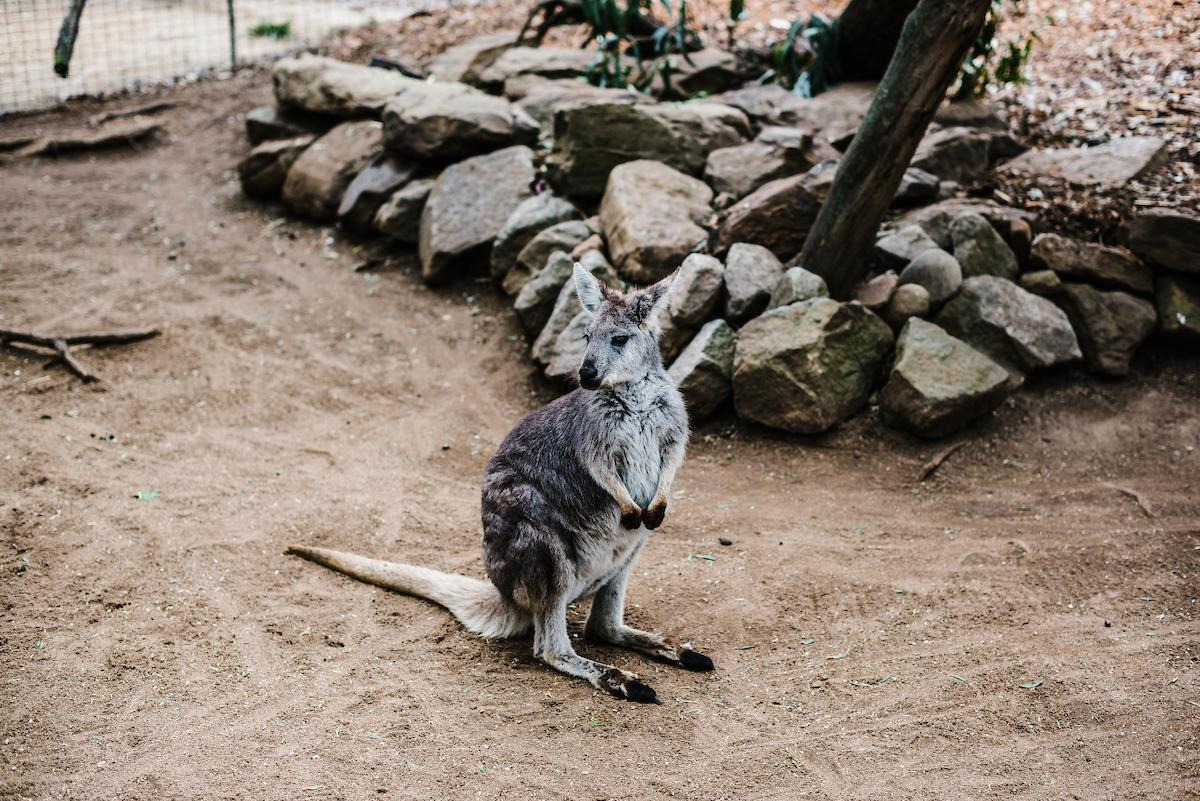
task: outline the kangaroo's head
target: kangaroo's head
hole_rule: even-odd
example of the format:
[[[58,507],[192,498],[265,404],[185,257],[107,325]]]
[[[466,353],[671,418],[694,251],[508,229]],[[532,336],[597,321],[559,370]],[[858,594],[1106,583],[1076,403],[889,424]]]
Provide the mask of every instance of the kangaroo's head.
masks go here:
[[[656,320],[659,312],[665,304],[674,273],[645,289],[625,294],[609,288],[576,262],[574,266],[574,282],[579,299],[585,311],[591,313],[592,318],[585,335],[589,342],[578,374],[582,388],[593,390],[603,387],[614,387],[642,380],[653,370],[661,368],[662,364],[658,341],[660,333]]]

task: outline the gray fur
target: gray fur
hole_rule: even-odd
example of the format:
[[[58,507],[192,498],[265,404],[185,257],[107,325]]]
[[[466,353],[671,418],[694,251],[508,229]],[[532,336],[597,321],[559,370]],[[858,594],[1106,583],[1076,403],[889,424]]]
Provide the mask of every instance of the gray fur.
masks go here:
[[[631,648],[694,670],[712,669],[712,662],[689,647],[625,625],[622,617],[628,572],[650,531],[662,523],[674,479],[684,455],[689,428],[682,397],[662,366],[655,320],[674,275],[643,291],[625,295],[608,288],[576,264],[575,282],[582,306],[595,314],[587,330],[588,346],[581,367],[581,387],[530,414],[512,429],[487,467],[482,486],[483,558],[491,583],[309,547],[289,550],[362,580],[428,598],[447,607],[471,630],[490,637],[510,636],[534,627],[534,654],[562,672],[581,677],[618,697],[656,702],[655,692],[625,671],[581,657],[574,650],[566,630],[566,605],[580,598],[594,597],[586,629],[589,638]]]

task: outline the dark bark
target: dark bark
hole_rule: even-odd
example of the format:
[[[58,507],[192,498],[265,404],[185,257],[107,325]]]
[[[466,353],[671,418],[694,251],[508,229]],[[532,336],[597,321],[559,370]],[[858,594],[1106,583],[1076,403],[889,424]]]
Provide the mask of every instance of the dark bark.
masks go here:
[[[802,266],[826,279],[832,297],[844,298],[865,275],[869,250],[881,220],[920,141],[960,67],[967,50],[981,29],[991,0],[921,0],[905,24],[894,54],[865,118],[841,162],[825,202],[807,238],[799,261]]]
[[[837,51],[834,55],[840,79],[848,81],[879,80],[884,75],[899,40],[906,18],[917,7],[917,0],[851,0],[838,19],[838,38]]]

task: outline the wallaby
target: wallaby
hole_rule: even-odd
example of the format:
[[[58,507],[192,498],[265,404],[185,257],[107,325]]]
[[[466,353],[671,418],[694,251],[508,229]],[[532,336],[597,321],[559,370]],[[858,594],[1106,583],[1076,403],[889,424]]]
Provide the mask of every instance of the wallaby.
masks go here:
[[[621,699],[658,703],[657,694],[634,674],[577,655],[568,636],[566,614],[568,603],[589,596],[593,599],[585,630],[587,638],[626,647],[693,671],[713,670],[712,660],[685,644],[625,625],[623,617],[626,586],[631,566],[650,533],[663,522],[673,481],[683,460],[689,431],[681,394],[662,367],[657,318],[665,303],[674,274],[643,290],[625,294],[609,288],[576,263],[573,280],[582,307],[593,316],[586,330],[587,349],[578,372],[580,387],[525,417],[506,437],[486,469],[482,490],[483,552],[488,582],[416,566],[387,562],[320,548],[293,546],[287,551],[375,585],[429,599],[449,609],[468,630],[489,638],[512,637],[534,629],[533,654],[561,672],[582,678]]]

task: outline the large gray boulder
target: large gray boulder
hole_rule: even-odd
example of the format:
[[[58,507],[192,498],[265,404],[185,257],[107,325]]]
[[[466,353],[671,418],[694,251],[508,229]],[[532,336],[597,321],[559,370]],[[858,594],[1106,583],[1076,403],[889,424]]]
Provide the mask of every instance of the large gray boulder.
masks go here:
[[[896,193],[892,200],[891,207],[895,208],[917,206],[926,204],[936,200],[939,194],[940,184],[938,176],[915,167],[910,167],[905,170]]]
[[[711,415],[732,393],[731,381],[737,334],[724,320],[717,319],[708,322],[703,326],[670,366],[668,374],[682,392],[691,422],[698,422]]]
[[[1130,236],[1130,248],[1141,257],[1162,267],[1179,272],[1200,273],[1200,216],[1195,211],[1161,208],[1148,208],[1138,212],[1128,224]]]
[[[1055,298],[1065,311],[1076,333],[1087,370],[1098,374],[1120,377],[1128,374],[1132,358],[1137,349],[1155,328],[1157,317],[1154,305],[1148,301],[1120,291],[1102,291],[1085,284],[1063,283],[1062,292]]]
[[[700,175],[709,154],[714,150],[739,144],[749,138],[749,124],[744,115],[732,107],[709,103],[693,103],[674,105],[654,105],[607,101],[572,105],[557,112],[554,122],[554,147],[548,159],[551,181],[568,196],[588,198],[600,196],[605,190],[610,172],[620,164],[642,159],[657,161],[689,175]]]
[[[497,235],[491,251],[490,273],[495,280],[502,280],[514,266],[521,251],[538,233],[558,223],[583,217],[581,213],[568,201],[550,192],[543,192],[524,201],[515,209]]]
[[[706,254],[692,253],[685,258],[670,288],[667,305],[670,316],[681,326],[694,328],[709,318],[721,300],[724,289],[724,278],[725,268],[719,260]]]
[[[886,423],[926,438],[937,438],[951,434],[998,407],[1007,393],[1008,373],[988,357],[933,324],[917,318],[911,318],[906,322],[897,339],[894,366],[879,396],[880,411]]]
[[[1029,371],[1075,362],[1082,357],[1075,334],[1065,313],[1050,301],[1027,292],[1011,282],[994,276],[978,276],[964,281],[957,296],[944,306],[933,321],[949,333],[987,355],[1008,371],[1010,389],[1020,386]]]
[[[1042,234],[1034,239],[1031,252],[1031,262],[1035,268],[1054,271],[1060,278],[1079,279],[1102,287],[1124,289],[1148,295],[1154,291],[1154,275],[1151,269],[1126,250],[1071,239],[1055,234]]]
[[[535,76],[518,76],[505,82],[505,94],[519,108],[535,120],[542,130],[543,136],[552,133],[554,117],[559,110],[571,107],[599,103],[634,104],[650,104],[654,101],[647,96],[634,90],[606,87],[597,87],[575,79],[548,79]]]
[[[431,62],[428,70],[431,77],[440,82],[460,82],[470,84],[477,84],[481,73],[506,51],[515,45],[520,31],[502,31],[475,37],[449,48]]]
[[[1077,185],[1122,186],[1140,177],[1162,165],[1167,157],[1166,144],[1161,138],[1150,136],[1132,136],[1114,139],[1102,145],[1079,148],[1055,148],[1031,150],[1006,163],[1004,167],[1007,171],[1042,177],[1056,178]]]
[[[243,191],[249,196],[263,198],[270,198],[278,195],[290,168],[304,151],[315,140],[313,135],[303,135],[294,138],[268,140],[254,147],[249,154],[238,163],[237,170]]]
[[[844,82],[812,98],[804,98],[777,85],[749,86],[714,96],[712,100],[734,106],[742,110],[759,125],[776,125],[800,128],[835,144],[847,140],[859,127],[874,96],[875,84],[863,82]]]
[[[909,225],[886,234],[876,240],[873,251],[875,259],[884,270],[901,270],[922,253],[939,248],[938,244],[918,225]]]
[[[928,292],[930,303],[937,308],[952,297],[959,289],[963,280],[961,267],[954,257],[938,248],[921,252],[904,268],[899,277],[899,285],[918,284]]]
[[[767,308],[770,309],[815,298],[828,296],[827,286],[823,278],[799,266],[795,266],[786,269],[780,278],[772,292]]]
[[[1163,271],[1157,277],[1155,298],[1162,334],[1170,341],[1200,350],[1200,277]]]
[[[827,431],[864,407],[879,370],[893,343],[893,334],[886,324],[872,313],[858,304],[842,304],[825,297],[773,309],[746,324],[739,332],[733,372],[734,403],[738,414],[746,419],[791,432],[809,434]]]
[[[798,129],[773,127],[764,129],[754,141],[713,151],[709,154],[705,170],[705,178],[717,193],[724,193],[738,198],[748,194],[769,181],[805,172],[821,162],[839,156],[831,146]]]
[[[734,325],[739,325],[764,311],[770,302],[772,294],[784,275],[784,266],[769,249],[749,243],[735,243],[728,251],[725,266],[725,281],[726,295],[723,316]]]
[[[969,127],[954,127],[931,131],[921,140],[910,165],[945,180],[962,181],[983,174],[989,168],[989,147],[991,139],[990,133]]]
[[[442,162],[453,161],[517,144],[533,145],[537,138],[537,127],[534,121],[503,98],[489,95],[462,84],[453,83],[423,82],[398,94],[388,101],[383,110],[384,138],[388,150],[401,155]]]
[[[536,334],[544,328],[552,313],[556,302],[564,286],[572,276],[574,261],[568,252],[556,251],[549,258],[543,268],[522,287],[514,302],[514,310],[526,332],[531,335]]]
[[[787,259],[800,251],[820,209],[823,197],[817,185],[824,181],[824,172],[819,165],[807,173],[771,181],[739,200],[727,210],[718,229],[714,252],[721,254],[736,242],[748,242],[766,247],[782,259]]]
[[[370,228],[379,209],[394,193],[412,180],[422,169],[420,164],[383,152],[374,158],[350,183],[344,192],[337,211],[337,218],[349,228],[364,231]]]
[[[524,75],[554,79],[581,78],[586,74],[595,57],[592,50],[568,47],[548,47],[514,47],[504,51],[485,68],[480,71],[477,80],[478,85],[490,92],[500,92],[508,79]]]
[[[612,170],[600,207],[600,220],[613,262],[622,276],[633,282],[647,284],[662,278],[680,265],[687,255],[703,246],[707,239],[707,232],[698,224],[707,218],[712,194],[707,185],[662,163],[654,161],[634,161],[621,164]]]
[[[968,212],[957,217],[951,227],[953,255],[960,265],[963,277],[973,277],[979,275],[993,275],[1015,281],[1019,271],[1016,255],[991,224],[982,216],[973,212]]]
[[[381,233],[403,243],[415,245],[419,242],[420,222],[423,210],[434,184],[434,179],[419,179],[411,182],[393,193],[380,207],[375,215],[373,225]]]
[[[491,246],[500,230],[517,206],[532,194],[531,187],[536,177],[531,149],[523,146],[514,146],[460,162],[445,169],[437,178],[422,213],[418,247],[422,277],[429,284],[444,283],[469,272],[479,263],[487,264]]]
[[[359,117],[379,117],[386,102],[393,96],[422,82],[391,70],[369,67],[309,54],[303,54],[297,57],[280,59],[271,70],[275,97],[280,105],[293,109],[344,118]]]
[[[380,152],[382,145],[382,132],[380,122],[364,120],[341,123],[305,149],[290,167],[282,187],[282,198],[286,206],[296,214],[320,221],[329,221],[334,219],[343,194],[351,182]]]
[[[523,286],[545,266],[550,255],[558,251],[571,252],[591,236],[591,230],[583,220],[567,220],[555,224],[537,233],[520,251],[513,265],[501,279],[501,286],[507,295],[516,295],[522,290]]]

